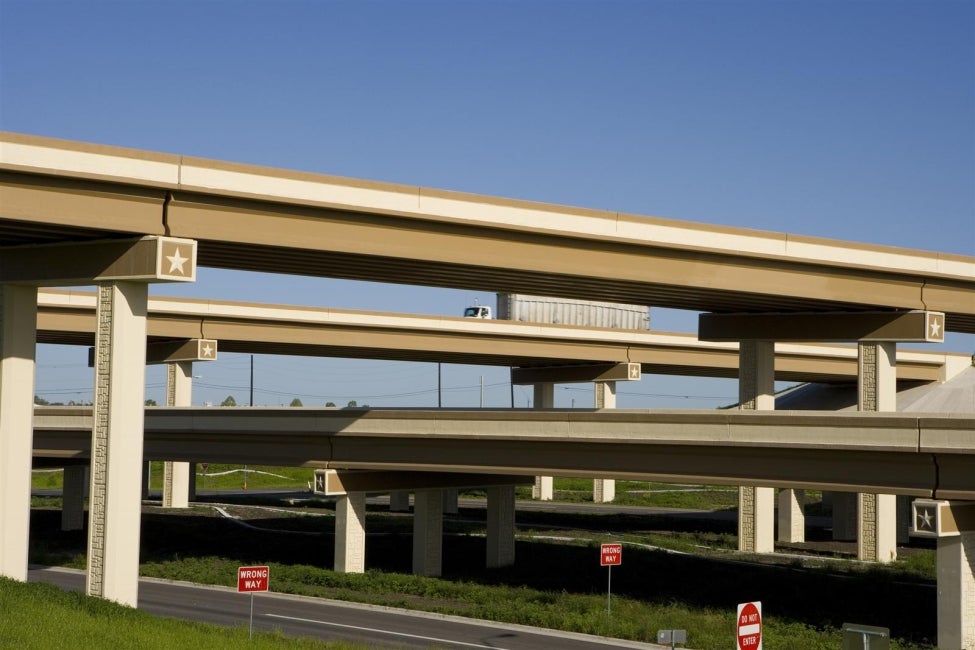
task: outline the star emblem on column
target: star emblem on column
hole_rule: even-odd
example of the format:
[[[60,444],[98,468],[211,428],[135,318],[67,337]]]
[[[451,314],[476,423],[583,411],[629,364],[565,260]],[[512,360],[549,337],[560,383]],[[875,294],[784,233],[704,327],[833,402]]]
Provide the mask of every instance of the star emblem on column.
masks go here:
[[[942,330],[943,328],[941,320],[938,316],[932,315],[929,320],[930,338],[940,339],[942,336]]]
[[[213,357],[214,349],[212,343],[207,342],[202,345],[202,356],[211,358]]]
[[[184,264],[190,259],[182,257],[179,247],[175,247],[175,254],[170,256],[166,256],[166,259],[170,261],[169,273],[177,272],[181,274],[185,275]]]
[[[916,514],[917,514],[916,529],[919,531],[934,531],[934,524],[933,526],[934,518],[930,508],[918,508]]]
[[[641,366],[638,364],[629,364],[629,379],[640,379],[641,375]]]

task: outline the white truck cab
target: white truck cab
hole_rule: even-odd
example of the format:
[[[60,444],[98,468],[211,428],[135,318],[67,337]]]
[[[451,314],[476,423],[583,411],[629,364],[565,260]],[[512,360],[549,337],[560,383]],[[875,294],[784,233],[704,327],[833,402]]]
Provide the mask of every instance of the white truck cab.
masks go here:
[[[469,318],[492,319],[492,309],[488,306],[483,306],[475,304],[474,306],[467,307],[464,311],[464,317]]]

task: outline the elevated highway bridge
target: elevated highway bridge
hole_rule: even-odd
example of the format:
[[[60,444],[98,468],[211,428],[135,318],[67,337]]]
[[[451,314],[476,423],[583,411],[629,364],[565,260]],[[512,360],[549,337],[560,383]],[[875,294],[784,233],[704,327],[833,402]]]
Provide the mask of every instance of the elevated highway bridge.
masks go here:
[[[341,469],[452,471],[480,473],[571,476],[709,483],[892,493],[943,499],[975,499],[975,415],[786,412],[597,410],[312,409],[266,408],[226,409],[212,408],[148,408],[145,420],[144,459],[222,462]],[[34,457],[71,461],[90,457],[92,423],[91,408],[36,407],[34,423]]]
[[[700,341],[694,335],[653,331],[600,329],[508,321],[410,315],[212,300],[153,297],[148,302],[147,337],[153,343],[196,338],[215,339],[221,352],[355,358],[528,367],[597,363],[640,363],[643,373],[734,378],[738,376],[739,348],[738,343]],[[37,343],[94,346],[96,296],[93,292],[44,290],[38,293]],[[775,378],[780,381],[841,382],[857,380],[857,347],[846,345],[778,343],[775,352]],[[897,351],[897,380],[905,382],[944,381],[958,368],[971,363],[968,355],[901,349]]]
[[[742,409],[769,409],[774,378],[795,370],[776,366],[774,342],[856,341],[860,402],[864,411],[892,411],[897,341],[938,339],[945,332],[975,333],[975,259],[971,257],[732,228],[304,173],[0,132],[0,521],[0,574],[23,579],[26,569],[31,443],[34,358],[38,332],[38,287],[98,285],[95,347],[95,405],[91,423],[91,482],[88,593],[135,605],[137,595],[140,463],[146,419],[142,401],[146,342],[148,333],[148,283],[194,281],[198,266],[598,300],[705,312],[715,341],[730,331],[740,346],[737,361]],[[963,449],[932,451],[932,432],[917,418],[904,428],[886,414],[863,419],[881,425],[880,448],[845,450],[898,490],[971,495],[972,474],[952,469],[972,448],[970,420],[950,435]],[[975,531],[960,524],[938,539],[939,566],[962,578],[959,584],[939,581],[939,645],[947,650],[975,646],[975,614],[964,607],[975,590],[975,565],[968,559]],[[676,461],[682,455],[709,474],[723,455],[747,463],[748,452],[825,458],[822,471],[841,461],[844,446],[825,421],[812,427],[812,446],[804,449],[798,423],[793,441],[681,443],[663,454]],[[324,437],[349,456],[334,462],[385,464],[409,458],[390,438],[370,432],[356,451],[349,429]],[[433,419],[423,430],[429,456],[409,460],[432,463],[438,443],[446,458],[464,465],[466,456],[450,455],[449,447],[490,443],[491,429],[477,430],[469,441],[437,429]],[[852,320],[922,322],[930,330],[914,339],[842,328]],[[636,426],[624,419],[602,421],[606,456],[590,445],[592,464],[608,469],[613,450]],[[423,348],[388,329],[386,343],[345,345],[346,356]],[[858,504],[860,515],[888,519],[893,497],[863,493]],[[576,442],[504,441],[497,450],[523,449],[528,459]],[[770,510],[757,485],[739,503],[750,513]],[[539,352],[511,333],[510,346],[528,365]],[[295,352],[316,350],[294,324],[294,340],[280,343]],[[245,339],[227,318],[223,338],[242,348]],[[900,484],[886,464],[913,457]],[[756,525],[738,537],[753,539],[761,517],[741,517]],[[184,437],[205,434],[184,421]],[[863,528],[884,537],[887,527],[870,524]],[[870,553],[889,546],[875,534]],[[785,323],[805,332],[802,338],[789,337]],[[444,328],[434,336],[459,346]],[[494,423],[498,430],[509,432],[512,423]],[[797,458],[796,470],[812,472]],[[401,413],[394,429],[407,426]],[[485,364],[493,355],[481,347]],[[867,434],[853,426],[849,435]]]

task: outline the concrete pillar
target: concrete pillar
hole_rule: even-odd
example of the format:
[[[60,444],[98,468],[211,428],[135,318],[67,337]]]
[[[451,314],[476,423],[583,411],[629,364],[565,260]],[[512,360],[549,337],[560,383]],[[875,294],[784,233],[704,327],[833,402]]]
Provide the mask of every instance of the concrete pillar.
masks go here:
[[[495,568],[515,565],[515,486],[496,486],[487,489],[487,541],[486,564],[487,568]]]
[[[189,463],[165,461],[163,470],[164,474],[162,500],[162,506],[168,508],[187,508],[189,501],[189,484],[193,477],[191,477]],[[192,406],[192,371],[193,363],[189,361],[181,361],[167,363],[167,383],[166,406]]]
[[[151,461],[145,461],[142,473],[141,497],[144,501],[150,498],[150,486],[152,478],[152,470],[151,472],[152,465]]]
[[[788,489],[780,489],[778,497],[778,541],[790,543],[800,543],[805,541],[805,519],[803,511],[805,496],[804,490]]]
[[[896,495],[896,512],[897,524],[896,541],[898,545],[905,545],[909,543],[913,497],[908,495]]]
[[[62,508],[61,531],[83,530],[84,526],[85,501],[88,491],[89,469],[87,465],[69,465],[64,468],[62,495]]]
[[[594,407],[598,409],[611,408],[616,408],[616,381],[610,381],[608,382],[596,382],[594,385]],[[596,503],[605,503],[612,502],[615,498],[615,480],[611,479],[594,479],[593,486],[593,501]]]
[[[0,575],[22,581],[27,581],[27,552],[30,524],[30,497],[31,457],[34,439],[34,372],[37,344],[37,288],[0,284]]]
[[[414,575],[427,576],[440,576],[442,572],[442,537],[443,519],[442,514],[443,498],[440,490],[419,490],[414,493],[414,522],[413,545],[413,562],[412,567]]]
[[[0,284],[0,575],[20,581],[27,580],[33,429],[33,398],[35,370],[37,295],[37,288]]]
[[[188,501],[196,501],[196,479],[198,470],[197,463],[189,463],[188,474],[189,474],[188,481]]]
[[[959,535],[941,537],[937,538],[938,636],[938,647],[942,650],[970,650],[975,648],[975,532],[964,532]]]
[[[459,499],[459,490],[455,488],[443,489],[443,514],[457,514],[459,511],[459,507],[458,503]]]
[[[858,411],[896,411],[896,342],[865,343],[861,342],[858,347]],[[896,499],[893,495],[873,495],[858,495],[858,559],[865,561],[891,562],[896,559],[897,549],[897,534]]]
[[[739,365],[739,409],[744,410],[774,410],[774,341],[748,341],[740,342]],[[739,550],[744,552],[767,553],[774,552],[775,497],[773,488],[742,486],[739,490],[739,517],[738,526]]]
[[[857,522],[858,518],[857,503],[857,494],[848,492],[831,492],[832,508],[832,520],[833,524],[832,539],[836,541],[852,541],[857,539]]]
[[[87,595],[109,599],[133,607],[137,607],[144,420],[144,397],[148,285],[121,281],[100,284],[97,293],[95,353],[95,386],[91,462],[91,486],[90,490]]]
[[[554,408],[554,391],[555,385],[551,383],[534,384],[534,395],[533,406],[537,409],[541,409]],[[553,499],[554,494],[552,477],[536,477],[532,492],[532,498],[545,501]]]
[[[389,510],[392,512],[408,512],[410,509],[409,495],[411,494],[407,491],[398,490],[390,493],[390,497]]]
[[[553,477],[547,476],[536,476],[534,484],[532,488],[532,498],[537,500],[548,501],[553,500],[554,494]]]
[[[337,497],[336,504],[334,567],[334,571],[344,573],[363,573],[365,568],[365,522],[366,508],[365,493],[355,492]]]

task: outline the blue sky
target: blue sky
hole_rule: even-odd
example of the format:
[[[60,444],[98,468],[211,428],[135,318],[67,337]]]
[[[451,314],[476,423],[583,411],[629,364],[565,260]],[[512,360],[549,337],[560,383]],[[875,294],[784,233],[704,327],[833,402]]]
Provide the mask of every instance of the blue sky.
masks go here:
[[[970,0],[761,2],[727,1],[311,2],[182,1],[74,2],[0,0],[0,128],[12,131],[316,172],[720,224],[975,256],[975,3]],[[394,406],[436,404],[436,365],[263,357],[255,359],[255,403],[286,404],[297,394],[306,405],[347,401]],[[458,314],[475,296],[490,303],[490,294],[203,271],[196,286],[154,287],[152,293],[425,313]],[[620,385],[620,407],[710,407],[735,399],[734,382],[647,377],[639,386]],[[38,392],[51,399],[85,399],[91,383],[81,352],[43,345],[38,358]],[[445,405],[478,406],[483,391],[485,406],[507,406],[510,396],[505,369],[444,367]],[[195,401],[246,400],[250,358],[230,355],[198,371]],[[692,331],[693,315],[654,311],[655,329]],[[585,386],[558,389],[558,404],[588,406],[592,400]],[[965,352],[975,349],[974,337],[954,335],[945,348]],[[162,374],[149,372],[149,396],[161,399]],[[527,404],[527,391],[517,389],[516,406]]]

